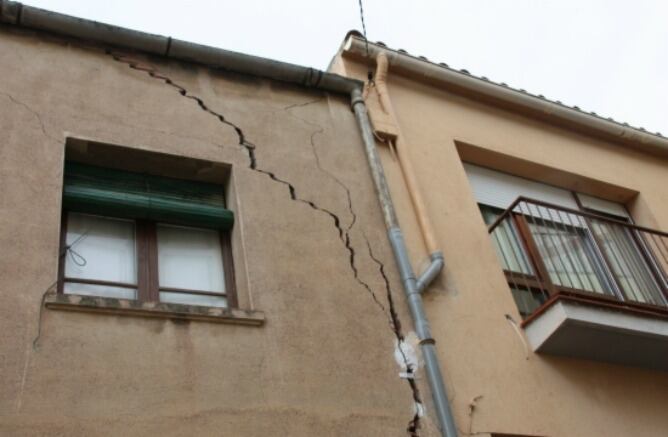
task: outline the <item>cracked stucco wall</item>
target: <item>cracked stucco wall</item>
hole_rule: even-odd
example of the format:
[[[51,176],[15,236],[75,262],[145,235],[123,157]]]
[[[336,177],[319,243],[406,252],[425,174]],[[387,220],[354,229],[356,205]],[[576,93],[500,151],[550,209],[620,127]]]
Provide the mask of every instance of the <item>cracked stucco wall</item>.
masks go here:
[[[371,436],[436,435],[431,417],[416,418],[415,402],[429,396],[419,369],[417,384],[398,377],[401,368],[395,360],[396,344],[411,328],[356,125],[347,98],[189,65],[173,63],[4,28],[0,28],[0,179],[0,246],[5,250],[0,262],[0,330],[0,433],[14,435],[332,435]],[[235,256],[243,257],[242,271],[237,271],[241,306],[264,311],[268,322],[262,328],[43,310],[39,346],[33,349],[42,294],[56,280],[64,140],[69,136],[231,165],[236,214]]]

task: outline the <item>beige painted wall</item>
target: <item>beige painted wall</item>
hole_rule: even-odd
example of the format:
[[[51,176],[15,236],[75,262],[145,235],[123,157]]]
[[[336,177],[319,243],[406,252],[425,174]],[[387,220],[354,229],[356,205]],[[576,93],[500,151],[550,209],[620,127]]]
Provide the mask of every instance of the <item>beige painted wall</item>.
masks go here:
[[[529,352],[505,316],[509,313],[515,321],[521,320],[506,283],[467,180],[456,144],[474,145],[479,156],[505,159],[489,159],[485,164],[537,180],[618,200],[626,200],[637,223],[664,230],[668,229],[668,162],[614,144],[610,144],[464,98],[390,73],[389,90],[427,206],[446,260],[445,273],[425,296],[425,305],[432,325],[457,423],[462,435],[493,432],[561,437],[622,436],[665,436],[668,428],[668,374],[595,362],[537,355]],[[379,144],[392,190],[415,266],[424,266],[426,254],[396,162],[383,146]],[[366,78],[367,68],[339,56],[332,64],[335,70],[359,79]],[[475,409],[469,406],[475,398]]]
[[[406,381],[399,378],[384,279],[367,249],[367,238],[375,256],[384,263],[405,333],[411,329],[356,124],[346,97],[332,96],[254,78],[213,72],[200,67],[132,56],[164,73],[239,127],[255,146],[259,167],[294,185],[298,196],[334,213],[349,236],[360,281],[368,284],[378,303],[355,278],[348,253],[331,216],[302,202],[291,200],[287,186],[249,168],[248,157],[233,130],[161,81],[114,60],[104,50],[2,27],[0,33],[0,146],[0,294],[0,435],[145,435],[311,436],[316,435],[403,436],[414,411],[413,395]],[[43,310],[39,302],[57,275],[63,161],[67,136],[231,165],[230,207],[235,210],[234,251],[242,307],[266,312],[266,325],[255,327]],[[429,418],[423,421],[422,435],[436,435]],[[422,379],[418,380],[423,398],[429,395]],[[35,349],[32,345],[41,322],[41,333]],[[349,210],[346,187],[350,190],[353,211]]]

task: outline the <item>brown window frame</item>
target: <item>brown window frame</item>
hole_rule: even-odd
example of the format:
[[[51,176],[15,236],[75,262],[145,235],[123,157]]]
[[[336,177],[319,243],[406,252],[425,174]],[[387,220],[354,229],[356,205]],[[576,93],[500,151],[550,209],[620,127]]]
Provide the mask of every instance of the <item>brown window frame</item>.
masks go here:
[[[57,293],[64,294],[64,282],[71,282],[96,285],[105,285],[137,289],[137,302],[160,302],[160,291],[175,292],[187,294],[223,297],[227,298],[227,308],[237,308],[238,304],[231,243],[231,231],[218,231],[221,246],[222,266],[225,282],[225,293],[218,293],[192,289],[184,289],[169,287],[163,287],[159,285],[157,226],[160,222],[139,219],[133,220],[135,227],[135,241],[137,257],[137,284],[128,284],[119,282],[71,278],[65,277],[65,264],[67,256],[67,218],[69,213],[74,211],[63,210],[61,217],[61,226]],[[99,216],[101,217],[118,218],[110,216]]]

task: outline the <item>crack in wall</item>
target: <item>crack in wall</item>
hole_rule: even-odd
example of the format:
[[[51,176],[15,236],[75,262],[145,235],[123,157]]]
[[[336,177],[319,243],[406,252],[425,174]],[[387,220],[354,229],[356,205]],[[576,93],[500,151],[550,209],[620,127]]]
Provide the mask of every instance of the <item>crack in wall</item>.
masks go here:
[[[0,91],[0,93],[8,98],[11,102],[15,104],[23,107],[31,113],[35,117],[39,124],[42,132],[45,137],[60,144],[62,142],[54,137],[50,135],[47,131],[44,123],[42,118],[38,112],[33,109],[25,103],[17,99],[12,95],[6,92]]]
[[[404,351],[399,345],[405,341],[399,317],[396,311],[390,283],[385,271],[385,265],[374,254],[368,238],[364,235],[369,255],[376,265],[385,285],[387,302],[389,311],[386,311],[385,307],[366,283],[362,283],[367,289],[376,303],[384,313],[389,312],[390,326],[397,342],[402,359],[409,373],[413,373],[418,369],[413,369]],[[321,125],[298,116],[291,112],[290,109],[302,107],[322,101],[323,97],[302,103],[289,105],[283,108],[292,117],[316,128],[310,135],[311,146],[318,169],[328,175],[340,186],[346,191],[349,211],[351,215],[351,221],[345,233],[347,247],[349,247],[349,232],[355,223],[357,218],[352,206],[352,200],[350,191],[344,183],[328,170],[322,167],[315,143],[315,137],[320,134],[324,134],[324,129]],[[418,407],[423,405],[418,387],[414,378],[406,378],[412,393],[413,399],[416,406],[416,411],[409,421],[406,430],[410,437],[419,437],[420,420],[421,412]],[[355,264],[354,253],[351,249],[350,263],[357,280],[357,270]]]
[[[289,111],[294,108],[303,107],[322,101],[324,97],[317,99],[284,107],[283,110],[296,119],[306,124],[316,128],[310,135],[310,144],[318,169],[327,175],[345,191],[346,195],[349,213],[351,217],[350,223],[343,231],[342,240],[349,254],[349,263],[355,279],[370,295],[377,306],[385,313],[386,309],[375,293],[368,284],[359,277],[359,272],[356,262],[356,252],[352,246],[350,233],[357,220],[357,216],[353,209],[352,198],[350,190],[340,179],[331,172],[322,166],[315,142],[315,137],[324,133],[324,129],[321,125],[298,116]]]
[[[255,152],[256,146],[246,139],[245,135],[240,127],[209,107],[200,97],[189,93],[187,89],[153,68],[115,53],[110,50],[104,52],[118,62],[126,64],[132,69],[143,72],[173,88],[182,96],[196,102],[200,109],[216,118],[222,123],[234,129],[238,138],[238,144],[247,151],[249,160],[249,169],[264,174],[274,181],[287,187],[292,200],[306,204],[314,210],[326,214],[332,219],[340,239],[349,254],[349,264],[355,280],[360,285],[368,292],[377,306],[386,314],[387,310],[369,285],[359,277],[359,273],[355,260],[357,254],[351,243],[350,232],[357,220],[357,216],[354,212],[350,190],[343,182],[326,169],[322,167],[314,140],[317,135],[324,133],[324,127],[296,116],[290,113],[289,109],[308,105],[320,100],[312,101],[288,106],[283,109],[292,116],[306,123],[318,128],[310,135],[310,142],[317,166],[321,171],[327,174],[340,186],[345,190],[348,203],[348,210],[351,216],[350,223],[344,228],[338,215],[310,200],[299,197],[295,187],[291,182],[278,177],[272,172],[258,167],[258,160]],[[370,256],[379,267],[379,271],[385,283],[389,308],[390,326],[398,342],[403,342],[404,338],[401,332],[401,324],[395,310],[389,280],[385,273],[384,266],[382,262],[374,256],[368,239],[364,236]],[[420,412],[418,409],[409,423],[407,431],[411,437],[418,436]],[[414,402],[418,404],[422,404],[417,386],[412,378],[407,379],[412,391]],[[405,364],[411,373],[413,370],[402,350],[401,352]]]
[[[327,214],[333,221],[339,235],[340,239],[344,240],[344,231],[341,226],[339,217],[331,211],[318,205],[310,200],[300,198],[297,194],[295,186],[291,183],[278,177],[272,172],[258,167],[258,163],[255,151],[256,146],[246,139],[245,135],[240,127],[209,107],[201,98],[188,92],[186,88],[178,84],[169,78],[157,72],[154,68],[126,58],[121,55],[116,54],[109,50],[104,51],[116,61],[123,63],[136,70],[146,73],[153,78],[163,81],[166,84],[176,89],[180,95],[196,102],[199,107],[204,111],[215,117],[220,122],[234,129],[238,137],[239,145],[247,151],[249,159],[249,168],[257,172],[264,174],[276,182],[284,185],[288,188],[291,199],[305,204],[317,211]]]
[[[324,128],[318,124],[298,116],[291,112],[290,109],[302,107],[322,101],[325,98],[321,98],[303,103],[290,105],[282,109],[285,111],[292,117],[316,128],[317,129],[310,134],[310,142],[312,150],[318,169],[329,176],[333,180],[346,192],[349,212],[351,216],[351,220],[347,228],[349,232],[356,222],[357,217],[353,209],[351,193],[348,187],[336,176],[331,172],[322,166],[315,142],[315,138],[317,135],[324,134]]]
[[[400,319],[396,310],[391,285],[388,277],[385,271],[384,263],[374,255],[371,245],[365,234],[364,238],[366,242],[370,258],[375,262],[384,281],[392,328],[397,341],[397,348],[400,352],[408,373],[415,374],[416,369],[413,368],[400,345],[405,341]],[[420,419],[421,413],[420,408],[423,404],[419,389],[415,380],[412,376],[406,379],[410,387],[416,407],[416,411],[408,423],[407,430],[408,434],[412,437],[419,437]]]
[[[477,395],[473,397],[468,405],[468,415],[469,419],[468,430],[464,435],[471,436],[481,433],[479,432],[473,432],[472,427],[473,429],[474,413],[478,410],[476,410],[479,399],[480,401],[483,397],[483,395]],[[462,434],[461,430],[457,429],[461,432]]]
[[[291,199],[305,204],[315,210],[327,214],[333,221],[340,239],[349,254],[349,263],[355,280],[369,293],[376,304],[385,312],[384,307],[368,284],[359,277],[359,272],[355,262],[356,253],[351,243],[350,231],[356,220],[356,216],[352,208],[352,202],[349,189],[337,178],[321,167],[313,141],[315,133],[311,135],[311,143],[319,169],[333,177],[347,192],[349,210],[353,218],[346,229],[342,227],[340,219],[335,213],[309,200],[298,196],[295,186],[291,183],[278,177],[272,172],[258,167],[257,157],[255,152],[256,146],[247,140],[241,128],[234,123],[228,120],[221,114],[209,108],[202,99],[188,92],[186,88],[176,83],[168,77],[158,72],[152,67],[124,57],[109,50],[105,50],[106,54],[112,57],[115,61],[123,63],[136,70],[146,73],[151,77],[162,81],[166,84],[176,89],[180,95],[196,102],[201,109],[213,116],[222,123],[233,128],[238,137],[239,145],[247,151],[250,163],[249,164],[250,169],[266,175],[274,181],[284,185],[288,188]],[[313,102],[308,102],[292,106],[303,106]]]

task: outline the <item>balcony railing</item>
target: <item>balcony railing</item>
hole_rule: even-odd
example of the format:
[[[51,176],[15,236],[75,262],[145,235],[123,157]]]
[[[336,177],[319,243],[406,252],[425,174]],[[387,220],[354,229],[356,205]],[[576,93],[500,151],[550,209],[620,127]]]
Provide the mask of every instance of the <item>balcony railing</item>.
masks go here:
[[[519,197],[502,214],[483,210],[496,251],[516,302],[526,325],[558,299],[565,299],[668,317],[668,233],[650,229],[607,216],[567,208],[533,199]]]

